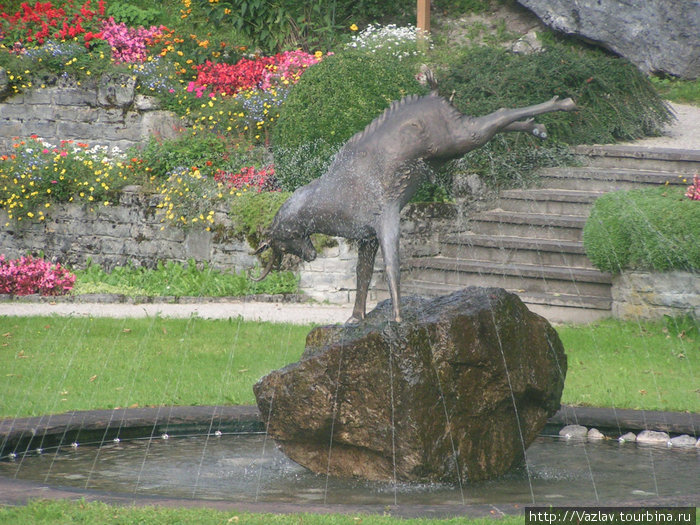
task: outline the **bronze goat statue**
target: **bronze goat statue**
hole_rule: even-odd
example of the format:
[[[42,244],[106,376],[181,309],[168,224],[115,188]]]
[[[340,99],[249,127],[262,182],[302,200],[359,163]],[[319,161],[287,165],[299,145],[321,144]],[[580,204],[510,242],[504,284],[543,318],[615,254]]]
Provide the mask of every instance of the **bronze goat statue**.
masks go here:
[[[415,193],[431,165],[459,157],[485,144],[501,131],[524,131],[546,139],[546,127],[534,122],[532,117],[549,112],[575,110],[577,105],[569,98],[560,101],[557,96],[544,103],[515,109],[501,109],[481,117],[464,116],[446,100],[434,93],[424,96],[410,96],[395,102],[361,132],[352,137],[338,152],[324,175],[308,184],[297,189],[278,211],[263,241],[253,254],[259,254],[268,249],[272,249],[272,256],[258,280],[264,279],[286,252],[308,261],[315,260],[316,252],[310,238],[311,233],[319,233],[354,240],[358,242],[357,289],[353,313],[348,322],[358,322],[365,317],[366,300],[377,250],[381,246],[395,322],[401,320],[400,307],[399,217],[401,210]]]

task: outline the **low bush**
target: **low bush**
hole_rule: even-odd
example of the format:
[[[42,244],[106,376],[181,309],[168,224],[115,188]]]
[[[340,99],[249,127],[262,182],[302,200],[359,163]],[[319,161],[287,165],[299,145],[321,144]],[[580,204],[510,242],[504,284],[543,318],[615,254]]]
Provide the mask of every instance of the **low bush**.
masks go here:
[[[673,270],[700,271],[700,204],[685,197],[683,189],[663,187],[651,189],[612,192],[597,199],[584,229],[584,244],[587,255],[596,267],[604,271],[615,273],[625,270],[669,271]]]
[[[261,240],[264,232],[270,225],[275,215],[284,202],[289,198],[290,192],[266,192],[256,193],[250,192],[237,197],[233,202],[229,214],[233,227],[231,233],[238,238],[246,239],[251,247],[257,247]]]
[[[346,50],[330,57],[308,70],[288,96],[272,134],[272,142],[278,179],[283,189],[291,191],[321,175],[340,146],[384,111],[392,101],[414,93],[425,93],[426,89],[415,80],[416,67],[414,62],[409,60],[402,61],[389,54],[373,54],[355,50]]]

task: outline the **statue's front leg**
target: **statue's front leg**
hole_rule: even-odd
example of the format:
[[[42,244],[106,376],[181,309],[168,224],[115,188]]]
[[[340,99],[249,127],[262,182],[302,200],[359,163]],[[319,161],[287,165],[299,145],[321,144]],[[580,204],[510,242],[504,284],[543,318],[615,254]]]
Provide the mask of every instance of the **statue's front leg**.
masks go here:
[[[399,209],[391,209],[384,212],[377,234],[381,245],[385,268],[386,277],[392,302],[394,322],[401,322],[400,307],[400,271],[399,248]]]
[[[378,247],[378,243],[376,237],[368,240],[360,240],[358,250],[358,259],[356,271],[357,281],[355,302],[352,315],[346,323],[353,324],[359,323],[365,316],[367,294],[373,272],[375,259]]]

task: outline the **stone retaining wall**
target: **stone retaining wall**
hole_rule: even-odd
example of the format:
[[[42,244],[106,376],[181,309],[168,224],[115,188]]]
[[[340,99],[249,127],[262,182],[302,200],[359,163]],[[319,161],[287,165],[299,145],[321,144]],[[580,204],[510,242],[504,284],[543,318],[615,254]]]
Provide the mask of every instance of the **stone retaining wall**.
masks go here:
[[[700,274],[688,272],[675,271],[666,273],[626,272],[613,278],[612,292],[613,304],[612,308],[614,317],[626,319],[651,318],[659,318],[664,315],[677,316],[689,313],[700,319]]]
[[[147,141],[150,136],[173,138],[182,131],[181,121],[174,113],[161,110],[157,98],[136,94],[134,81],[131,77],[120,75],[105,75],[99,79],[79,83],[70,79],[59,79],[54,86],[34,89],[5,99],[0,104],[0,152],[9,152],[16,141],[15,137],[26,138],[34,134],[53,144],[58,144],[62,140],[73,140],[101,146],[114,147],[124,150]]]
[[[176,261],[183,262],[193,259],[198,262],[207,262],[217,269],[238,271],[256,265],[256,258],[249,255],[250,248],[246,242],[228,238],[224,235],[200,230],[185,230],[164,225],[156,215],[157,197],[139,192],[139,187],[126,187],[120,197],[118,206],[96,206],[92,208],[75,204],[54,205],[50,216],[46,221],[32,223],[24,222],[20,225],[10,221],[10,226],[0,229],[0,253],[4,253],[7,258],[16,258],[28,253],[35,254],[42,253],[48,258],[79,267],[84,266],[88,259],[107,268],[132,263],[152,268],[159,261]],[[227,217],[220,212],[216,218],[226,226]],[[4,225],[8,221],[5,212],[0,212],[0,223]]]
[[[0,228],[0,253],[12,260],[26,254],[42,254],[47,258],[76,267],[84,267],[88,260],[107,268],[133,263],[138,266],[154,267],[160,261],[185,262],[193,258],[197,263],[206,262],[215,269],[238,272],[256,266],[257,258],[249,254],[251,247],[245,242],[226,235],[227,228],[232,226],[224,210],[219,210],[214,217],[220,227],[212,232],[201,230],[185,230],[162,223],[157,213],[158,196],[141,192],[138,186],[124,188],[117,206],[96,206],[92,208],[75,204],[59,204],[52,206],[50,217],[41,222],[10,223],[8,227]],[[302,264],[298,269],[301,290],[315,300],[341,303],[354,302],[357,251],[352,244],[339,237],[337,246],[322,250],[315,261]],[[402,215],[402,257],[436,254],[438,249],[438,235],[453,225],[454,206],[408,205]],[[381,259],[379,255],[369,299],[376,300],[386,298]],[[6,213],[0,210],[0,225],[8,222]]]

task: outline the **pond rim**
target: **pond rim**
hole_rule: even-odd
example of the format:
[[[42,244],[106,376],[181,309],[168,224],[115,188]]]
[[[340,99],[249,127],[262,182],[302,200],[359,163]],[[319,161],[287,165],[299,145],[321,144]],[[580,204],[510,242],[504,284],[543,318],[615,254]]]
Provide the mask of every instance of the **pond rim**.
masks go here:
[[[215,431],[264,432],[264,426],[256,406],[243,405],[239,406],[173,406],[81,411],[27,418],[6,419],[0,420],[0,456],[4,455],[3,450],[12,449],[30,450],[40,443],[47,446],[76,442],[81,432],[88,433],[102,432],[105,442],[117,435],[125,438],[149,435],[155,438],[165,434],[177,435]],[[0,475],[0,504],[23,505],[32,499],[63,499],[93,501],[122,505],[178,507],[203,507],[229,511],[272,513],[299,513],[390,514],[396,517],[421,517],[444,518],[459,516],[478,517],[496,517],[522,514],[526,506],[521,504],[427,505],[365,505],[270,503],[247,503],[197,499],[168,498],[163,496],[129,495],[64,487],[7,478]],[[689,434],[697,437],[700,432],[700,414],[589,407],[563,406],[548,422],[549,428],[577,424],[621,434],[628,431],[654,430],[677,434]],[[657,497],[649,500],[645,505],[693,506],[698,502],[686,497]],[[640,503],[620,501],[619,506],[634,506]],[[579,506],[596,506],[596,502],[582,502]]]

